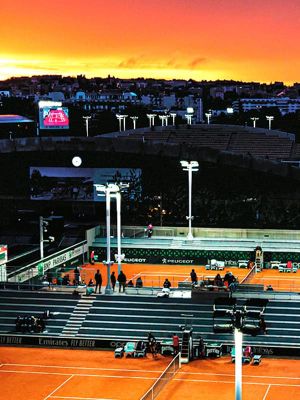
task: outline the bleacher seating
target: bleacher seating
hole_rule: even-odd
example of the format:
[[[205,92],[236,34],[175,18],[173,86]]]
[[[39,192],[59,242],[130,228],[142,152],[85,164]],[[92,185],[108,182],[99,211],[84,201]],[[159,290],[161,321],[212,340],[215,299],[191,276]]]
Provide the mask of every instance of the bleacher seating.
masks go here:
[[[294,141],[291,136],[275,131],[271,131],[240,126],[220,125],[210,125],[193,125],[188,128],[184,125],[176,128],[175,130],[173,126],[161,128],[157,127],[153,130],[137,131],[132,131],[126,135],[122,134],[118,136],[120,139],[129,140],[141,140],[145,143],[148,142],[175,143],[186,144],[199,147],[205,147],[223,151],[228,151],[254,157],[276,160],[288,159],[292,157],[299,157],[300,152],[299,146],[295,146]]]
[[[129,341],[144,340],[150,330],[159,339],[170,338],[171,333],[180,331],[180,326],[193,326],[193,338],[203,337],[205,342],[218,342],[233,344],[233,333],[213,333],[213,303],[210,299],[201,301],[184,298],[159,298],[148,296],[134,296],[124,295],[102,296],[97,295],[76,336],[78,338],[109,338],[116,341]],[[47,308],[55,316],[47,321],[46,331],[42,335],[61,335],[66,323],[72,315],[78,301],[71,294],[51,292],[31,292],[4,290],[0,290],[0,333],[15,333],[15,320],[18,315],[33,315],[40,314]],[[270,300],[264,314],[267,327],[267,334],[255,336],[245,335],[245,339],[250,345],[279,346],[298,347],[300,339],[300,299],[298,300]],[[244,298],[239,297],[236,304],[242,306],[245,302]],[[265,291],[263,295],[268,295]]]
[[[46,292],[40,291],[36,292],[32,291],[4,290],[0,290],[0,333],[10,333],[15,332],[15,321],[18,316],[41,316],[45,310],[49,310],[53,318],[47,319],[46,331],[45,333],[53,335],[58,335],[62,333],[62,331],[75,308],[78,300],[74,299],[71,293]]]

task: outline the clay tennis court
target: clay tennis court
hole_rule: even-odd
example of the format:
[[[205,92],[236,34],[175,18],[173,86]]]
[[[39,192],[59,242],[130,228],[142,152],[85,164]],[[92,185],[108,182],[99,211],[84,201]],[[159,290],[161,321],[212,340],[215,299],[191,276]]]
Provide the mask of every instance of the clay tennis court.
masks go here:
[[[47,349],[0,347],[0,360],[1,391],[0,398],[4,400],[19,400],[23,399],[40,400],[114,400],[138,400],[155,381],[168,364],[173,358],[160,356],[155,361],[151,356],[141,359],[115,359],[113,351]],[[179,400],[192,399],[197,400],[234,399],[234,367],[229,356],[218,359],[208,359],[193,361],[182,366],[173,379],[167,384],[158,397],[159,400]],[[300,400],[300,378],[299,373],[300,361],[296,360],[262,358],[262,362],[259,366],[247,365],[243,366],[243,400],[279,400],[283,398],[293,400]]]
[[[121,268],[125,273],[128,280],[132,279],[134,284],[138,276],[142,278],[144,286],[162,287],[165,277],[169,279],[173,287],[177,287],[179,282],[186,281],[190,281],[190,273],[192,268],[194,268],[200,281],[208,278],[213,279],[218,272],[223,278],[225,273],[230,271],[241,281],[249,273],[249,269],[241,269],[234,267],[227,267],[222,271],[206,270],[204,266],[169,265],[147,264],[127,264],[123,263]],[[296,273],[282,273],[275,269],[267,269],[254,275],[249,282],[256,284],[262,284],[266,287],[271,284],[275,290],[300,292],[300,270]],[[86,264],[81,271],[81,275],[85,282],[94,278],[95,271],[99,268],[103,278],[103,285],[106,285],[106,269],[101,262],[94,265]],[[115,263],[111,269],[118,275],[118,267]],[[73,279],[72,270],[69,276]]]

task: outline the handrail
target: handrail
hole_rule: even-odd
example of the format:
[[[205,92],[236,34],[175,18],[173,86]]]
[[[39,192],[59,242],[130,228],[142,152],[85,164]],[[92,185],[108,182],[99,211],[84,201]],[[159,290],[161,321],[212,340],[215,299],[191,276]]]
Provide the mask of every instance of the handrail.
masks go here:
[[[35,267],[40,263],[42,262],[44,263],[58,256],[74,249],[80,246],[84,246],[88,242],[85,240],[76,244],[61,250],[57,252],[42,259],[39,259],[19,269],[15,270],[12,272],[7,274],[7,278],[10,278],[23,272],[25,272]]]

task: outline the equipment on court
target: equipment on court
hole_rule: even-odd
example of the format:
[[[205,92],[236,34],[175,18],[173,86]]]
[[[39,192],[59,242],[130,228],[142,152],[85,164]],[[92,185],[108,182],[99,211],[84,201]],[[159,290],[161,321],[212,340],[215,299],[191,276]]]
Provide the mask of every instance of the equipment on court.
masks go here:
[[[205,349],[205,356],[208,357],[221,357],[222,355],[222,344],[218,343],[212,343],[210,344],[206,344]]]
[[[134,357],[135,355],[136,347],[136,343],[132,342],[127,342],[124,348],[124,352],[126,357]]]
[[[173,355],[174,352],[173,341],[174,340],[164,339],[161,342],[161,354],[164,355]]]
[[[119,347],[115,349],[115,358],[122,358],[124,354],[124,347]]]
[[[142,341],[138,341],[136,345],[135,353],[134,356],[138,358],[141,358],[146,356],[146,346],[144,342]]]
[[[193,357],[193,340],[192,333],[193,329],[191,327],[190,329],[186,328],[183,331],[182,336],[181,355],[181,363],[188,363]]]
[[[146,393],[144,396],[142,396],[140,400],[151,400],[155,399],[164,387],[174,376],[178,370],[181,366],[180,356],[180,352],[178,355],[176,355],[167,367],[160,376],[150,388]]]
[[[253,360],[252,364],[254,365],[258,365],[262,362],[261,361],[262,356],[260,355],[255,355],[253,358]]]
[[[168,298],[170,295],[170,289],[168,288],[163,288],[162,291],[157,293],[157,297]]]

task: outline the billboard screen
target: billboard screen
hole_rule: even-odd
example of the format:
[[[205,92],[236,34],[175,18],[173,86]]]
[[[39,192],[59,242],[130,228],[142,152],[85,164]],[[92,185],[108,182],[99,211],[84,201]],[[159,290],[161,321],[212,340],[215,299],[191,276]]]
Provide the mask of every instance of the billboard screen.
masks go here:
[[[32,200],[46,200],[75,201],[105,201],[105,196],[98,196],[95,189],[94,184],[116,183],[120,182],[129,184],[129,188],[124,191],[123,198],[132,201],[140,201],[142,189],[141,182],[141,169],[119,168],[75,168],[53,167],[30,167],[30,196]]]
[[[69,113],[67,107],[48,105],[50,106],[45,106],[39,109],[39,121],[40,129],[69,129]]]

